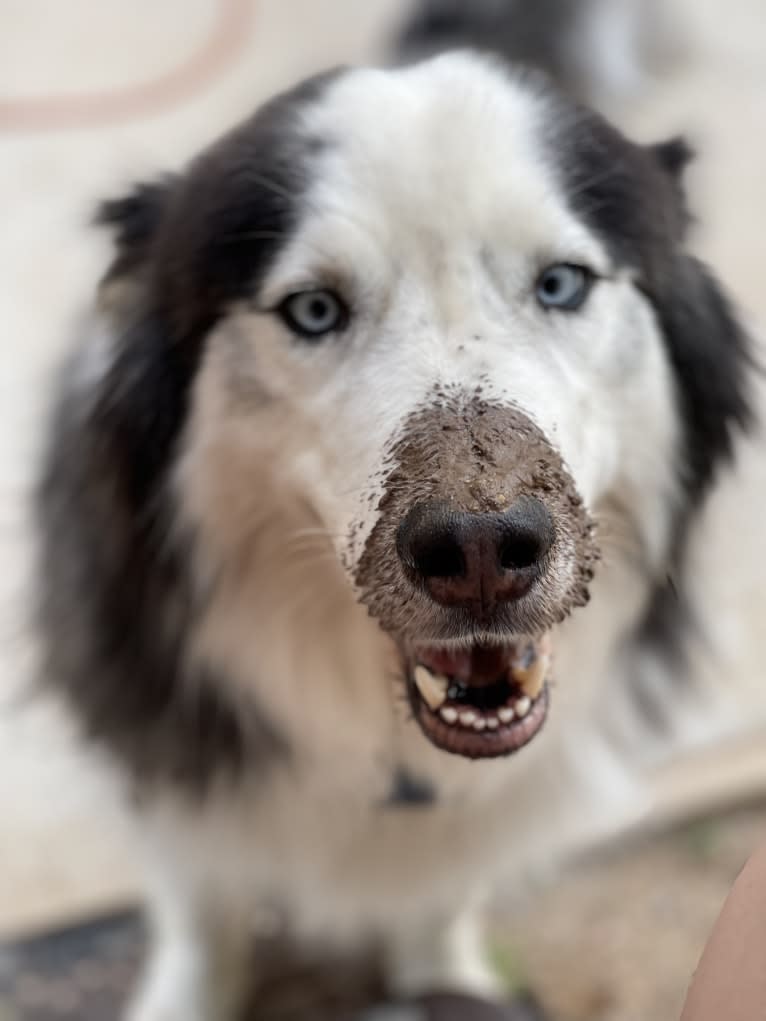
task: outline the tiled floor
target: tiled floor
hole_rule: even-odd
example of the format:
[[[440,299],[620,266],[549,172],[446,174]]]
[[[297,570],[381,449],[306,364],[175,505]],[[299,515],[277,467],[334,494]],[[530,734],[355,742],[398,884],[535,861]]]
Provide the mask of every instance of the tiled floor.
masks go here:
[[[75,765],[62,727],[48,710],[18,704],[18,694],[34,663],[25,579],[29,556],[28,493],[49,377],[103,261],[103,241],[85,230],[91,201],[143,175],[181,163],[193,150],[273,91],[307,72],[340,61],[357,61],[369,53],[404,0],[252,0],[249,26],[238,30],[221,68],[213,69],[198,91],[150,114],[52,131],[38,120],[33,131],[9,121],[5,99],[131,87],[186,65],[214,31],[221,0],[67,0],[0,0],[0,195],[4,204],[0,237],[0,307],[5,341],[0,347],[0,707],[0,929],[33,924],[78,906],[99,904],[131,891],[132,877],[98,764]],[[766,322],[764,226],[766,219],[766,13],[760,0],[676,0],[692,42],[686,60],[624,117],[639,136],[646,139],[688,127],[703,156],[692,176],[696,204],[704,221],[698,247],[716,265],[755,324]],[[766,461],[758,444],[747,451],[736,483],[725,486],[710,511],[711,529],[699,552],[701,580],[710,597],[711,623],[723,644],[724,659],[715,672],[735,691],[750,727],[759,726],[766,700],[761,681],[766,592],[761,575],[766,543],[761,507],[766,491]]]

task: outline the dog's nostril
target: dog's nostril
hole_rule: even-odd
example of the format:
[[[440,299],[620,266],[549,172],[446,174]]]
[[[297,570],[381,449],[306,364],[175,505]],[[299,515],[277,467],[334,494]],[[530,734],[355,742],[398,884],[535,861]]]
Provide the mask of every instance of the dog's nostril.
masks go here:
[[[521,570],[540,566],[553,545],[555,537],[555,528],[549,511],[539,500],[531,498],[522,498],[500,518],[499,525],[498,561],[501,568],[506,571]]]
[[[444,534],[412,544],[411,551],[413,565],[423,578],[450,578],[464,576],[466,568],[464,555],[456,539],[451,534]]]
[[[499,553],[500,566],[505,570],[520,570],[534,566],[540,561],[545,552],[538,537],[532,535],[509,537],[502,542]]]

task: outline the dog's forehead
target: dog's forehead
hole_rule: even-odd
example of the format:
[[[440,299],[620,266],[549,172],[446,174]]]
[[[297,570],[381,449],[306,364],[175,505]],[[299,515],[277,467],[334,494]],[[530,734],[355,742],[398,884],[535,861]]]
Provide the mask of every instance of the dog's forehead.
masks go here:
[[[451,244],[461,236],[477,240],[510,240],[523,249],[603,259],[603,246],[570,208],[546,135],[557,112],[545,90],[481,57],[469,54],[448,54],[409,68],[393,70],[358,69],[337,77],[304,113],[302,128],[318,142],[316,172],[308,191],[306,228],[320,235],[328,220],[342,221],[352,231],[357,228],[385,244],[406,233]]]
[[[398,168],[395,180],[403,181],[412,171],[429,172],[430,183],[447,183],[450,173],[438,174],[439,169],[455,172],[485,166],[493,156],[513,156],[520,161],[534,159],[537,148],[536,131],[545,102],[544,93],[485,58],[463,53],[438,57],[410,67],[390,70],[364,68],[350,71],[330,83],[321,100],[311,111],[309,125],[359,172],[377,172],[378,167]]]

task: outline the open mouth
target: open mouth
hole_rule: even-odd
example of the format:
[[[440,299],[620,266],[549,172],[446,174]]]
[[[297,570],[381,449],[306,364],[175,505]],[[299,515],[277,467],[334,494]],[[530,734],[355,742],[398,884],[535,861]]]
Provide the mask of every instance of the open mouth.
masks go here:
[[[532,740],[545,723],[548,707],[548,678],[551,661],[550,641],[547,635],[539,639],[522,638],[500,645],[474,645],[467,648],[453,648],[442,646],[418,646],[409,657],[408,690],[414,714],[424,733],[433,744],[444,751],[473,759],[505,756],[517,751]]]

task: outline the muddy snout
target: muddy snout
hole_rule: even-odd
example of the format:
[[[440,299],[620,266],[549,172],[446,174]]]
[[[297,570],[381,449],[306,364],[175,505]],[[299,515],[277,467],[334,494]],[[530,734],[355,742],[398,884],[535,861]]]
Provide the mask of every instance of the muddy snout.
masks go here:
[[[543,502],[533,497],[521,496],[505,513],[474,513],[458,510],[445,501],[432,500],[419,502],[405,515],[397,531],[396,546],[404,571],[413,583],[422,587],[432,601],[444,607],[457,607],[467,610],[479,620],[492,616],[500,604],[515,602],[527,594],[545,572],[547,559],[555,538],[555,528],[552,516]]]
[[[536,425],[516,407],[463,396],[445,398],[413,415],[388,453],[385,486],[376,508],[376,521],[366,541],[354,575],[363,601],[383,628],[406,642],[430,642],[483,635],[503,640],[512,634],[542,634],[588,600],[589,586],[598,557],[593,523],[582,501],[575,482],[554,446]]]

